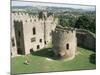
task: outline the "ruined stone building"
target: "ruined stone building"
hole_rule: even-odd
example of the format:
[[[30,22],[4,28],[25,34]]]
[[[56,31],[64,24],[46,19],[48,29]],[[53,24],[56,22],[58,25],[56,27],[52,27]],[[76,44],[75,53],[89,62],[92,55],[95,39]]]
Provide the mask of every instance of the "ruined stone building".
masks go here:
[[[32,51],[36,51],[41,49],[43,48],[51,42],[52,38],[52,34],[51,34],[52,32],[55,28],[58,22],[58,19],[56,18],[54,18],[54,14],[50,15],[47,15],[49,14],[45,11],[42,11],[42,14],[33,15],[28,13],[22,12],[12,12],[11,15],[12,19],[11,20],[12,24],[11,22],[11,55],[13,56],[17,56],[15,55],[19,54],[23,55],[28,54]]]
[[[54,32],[53,33],[53,37],[52,35],[53,41],[52,40],[53,44],[53,50],[56,56],[58,56],[60,58],[65,58],[69,59],[69,60],[74,58],[75,56],[75,55],[77,48],[77,44],[76,31],[74,28],[69,28],[65,27],[57,26]]]
[[[71,59],[75,57],[75,54],[77,49],[77,45],[80,46],[85,47],[91,49],[95,49],[95,36],[89,32],[88,32],[85,30],[77,29],[77,30],[74,28],[70,28],[58,26],[58,18],[56,18],[55,19],[54,14],[49,14],[49,13],[45,11],[41,11],[43,12],[40,12],[36,15],[28,14],[30,13],[20,12],[12,12],[11,15],[12,17],[11,22],[12,20],[11,27],[11,52],[12,56],[15,56],[19,54],[23,55],[27,54],[31,54],[29,53],[37,51],[47,46],[52,41],[53,46],[52,50],[54,51],[55,55],[61,58],[64,58]]]
[[[61,25],[57,25],[55,29],[56,30],[52,32],[52,36],[53,50],[56,56],[62,59],[65,58],[67,58],[69,60],[74,58],[77,51],[77,46],[89,49],[93,51],[95,51],[96,45],[95,46],[95,41],[96,39],[94,34],[87,30],[83,29],[79,29],[67,27],[62,27]]]

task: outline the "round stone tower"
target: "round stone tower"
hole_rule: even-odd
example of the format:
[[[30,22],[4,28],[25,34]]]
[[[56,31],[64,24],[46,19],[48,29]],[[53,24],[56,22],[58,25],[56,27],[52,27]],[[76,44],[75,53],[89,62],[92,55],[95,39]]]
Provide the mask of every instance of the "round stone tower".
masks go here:
[[[52,40],[53,46],[53,50],[55,54],[58,58],[65,58],[69,60],[73,59],[75,56],[77,45],[76,32],[77,31],[73,28],[67,28],[59,26],[57,26],[55,30],[56,31],[51,32],[53,33]]]

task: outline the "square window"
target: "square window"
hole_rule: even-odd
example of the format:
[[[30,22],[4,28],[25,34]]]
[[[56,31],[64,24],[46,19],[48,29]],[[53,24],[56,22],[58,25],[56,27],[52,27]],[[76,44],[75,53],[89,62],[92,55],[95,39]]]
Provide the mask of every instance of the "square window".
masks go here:
[[[32,39],[31,37],[31,42],[35,42],[36,40],[34,36]]]

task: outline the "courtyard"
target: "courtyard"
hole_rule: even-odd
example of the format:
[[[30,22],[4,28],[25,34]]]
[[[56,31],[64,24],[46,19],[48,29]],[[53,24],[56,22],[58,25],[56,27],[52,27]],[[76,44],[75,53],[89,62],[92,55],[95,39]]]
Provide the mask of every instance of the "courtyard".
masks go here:
[[[36,52],[34,52],[28,55],[22,56],[24,55],[20,56],[19,56],[11,58],[11,64],[12,62],[11,67],[11,72],[12,74],[27,73],[32,73],[43,72],[47,72],[62,71],[66,71],[81,70],[86,70],[95,69],[96,67],[95,56],[95,52],[91,50],[82,48],[80,47],[78,47],[77,50],[76,55],[74,59],[69,61],[65,60],[56,60],[53,52],[51,48],[47,48],[40,50]],[[24,62],[26,59],[27,57],[30,62],[30,64],[28,65],[24,64]]]

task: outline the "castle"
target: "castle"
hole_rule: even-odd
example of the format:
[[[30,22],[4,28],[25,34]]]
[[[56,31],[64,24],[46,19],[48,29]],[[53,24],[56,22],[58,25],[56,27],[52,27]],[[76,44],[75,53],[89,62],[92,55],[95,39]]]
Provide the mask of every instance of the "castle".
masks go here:
[[[53,46],[53,50],[56,56],[62,59],[63,58],[67,58],[69,60],[73,59],[75,56],[75,55],[77,48],[77,44],[76,31],[74,28],[70,28],[58,26],[54,29],[56,30],[51,33],[53,33],[52,40]]]
[[[12,12],[12,23],[11,44],[11,55],[13,56],[20,55],[18,54],[22,55],[31,54],[29,53],[37,51],[39,50],[47,46],[48,46],[48,45],[51,41],[53,45],[53,49],[52,50],[54,51],[55,55],[61,58],[64,58],[71,59],[75,57],[75,54],[77,46],[76,32],[75,29],[71,28],[66,28],[59,26],[58,25],[58,18],[56,18],[55,19],[54,14],[49,14],[49,16],[47,11],[43,11],[41,12],[40,12],[36,15],[28,14],[30,13],[20,12]]]
[[[11,15],[12,17],[11,22],[12,20],[11,27],[11,31],[12,29],[11,34],[11,55],[14,56],[18,55],[19,54],[23,55],[28,54],[32,51],[37,51],[45,47],[51,42],[52,38],[52,30],[53,32],[55,28],[58,23],[58,19],[56,18],[54,18],[54,14],[48,15],[48,12],[46,11],[42,11],[40,14],[34,15],[28,13],[22,12],[12,12]]]
[[[83,29],[77,29],[64,27],[58,26],[58,18],[55,18],[54,14],[50,14],[46,11],[41,11],[43,12],[40,12],[36,15],[28,14],[30,13],[20,12],[12,12],[11,14],[12,18],[11,29],[11,55],[13,56],[22,55],[31,54],[29,53],[34,52],[46,47],[52,42],[53,46],[52,50],[54,51],[55,55],[61,58],[65,58],[70,59],[74,58],[75,56],[77,45],[80,46],[82,46],[91,49],[95,50],[95,38],[93,34]]]

